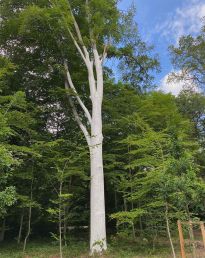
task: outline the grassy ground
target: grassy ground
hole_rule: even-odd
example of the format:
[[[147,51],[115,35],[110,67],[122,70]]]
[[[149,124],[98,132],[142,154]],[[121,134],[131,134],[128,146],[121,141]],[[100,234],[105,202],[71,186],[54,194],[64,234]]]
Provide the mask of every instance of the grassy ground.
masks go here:
[[[158,246],[155,250],[149,248],[149,246],[140,245],[139,243],[125,243],[115,242],[108,246],[108,252],[102,257],[111,258],[171,258],[170,250],[167,246],[163,247]],[[14,243],[6,243],[0,246],[0,258],[59,258],[58,251],[58,246],[50,242],[44,241],[36,241],[34,242],[29,242],[25,254],[22,253],[22,246],[18,246]],[[88,248],[88,243],[79,241],[80,242],[75,242],[71,243],[66,247],[64,247],[64,258],[84,258],[89,257],[88,251],[89,247]]]

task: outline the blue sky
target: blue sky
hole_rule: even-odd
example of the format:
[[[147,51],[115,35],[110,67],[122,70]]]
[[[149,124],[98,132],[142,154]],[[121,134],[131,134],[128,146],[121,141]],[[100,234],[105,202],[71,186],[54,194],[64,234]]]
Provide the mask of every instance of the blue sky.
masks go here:
[[[142,39],[148,43],[154,45],[155,51],[159,56],[161,65],[161,73],[156,76],[156,80],[162,90],[166,92],[172,92],[173,94],[177,94],[182,86],[182,85],[172,83],[168,85],[166,81],[168,75],[173,69],[172,64],[171,66],[168,50],[168,46],[172,44],[177,45],[178,40],[181,35],[188,35],[186,34],[197,35],[200,31],[202,23],[202,18],[205,17],[205,0],[122,0],[119,4],[119,9],[126,10],[133,3],[135,4],[137,12],[135,18],[138,24],[140,34]]]

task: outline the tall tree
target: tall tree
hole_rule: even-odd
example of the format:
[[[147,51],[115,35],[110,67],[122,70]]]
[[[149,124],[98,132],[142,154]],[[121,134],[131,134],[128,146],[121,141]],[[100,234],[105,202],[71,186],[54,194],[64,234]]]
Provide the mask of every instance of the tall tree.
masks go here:
[[[15,67],[5,56],[0,56],[0,89],[1,93],[0,100],[0,119],[1,127],[0,136],[1,140],[0,149],[0,157],[1,163],[0,170],[1,174],[0,187],[0,216],[4,218],[1,234],[1,241],[3,239],[5,228],[5,219],[9,214],[6,209],[18,200],[18,192],[14,178],[18,169],[34,154],[31,147],[32,144],[31,137],[35,134],[33,129],[34,125],[34,120],[31,114],[32,112],[32,108],[26,100],[25,95],[22,91],[13,92],[8,86],[9,77],[13,77],[15,71]]]
[[[134,236],[139,223],[144,235],[148,228],[148,238],[155,239],[160,232],[159,228],[166,229],[172,250],[173,257],[176,257],[171,235],[172,231],[172,220],[175,224],[177,219],[188,218],[193,212],[199,216],[202,214],[203,207],[200,212],[201,198],[204,194],[205,186],[203,181],[198,175],[198,167],[194,158],[198,152],[199,148],[198,144],[192,137],[192,123],[180,113],[175,102],[175,98],[171,94],[156,93],[152,93],[140,98],[135,98],[135,106],[137,113],[134,113],[118,120],[118,131],[121,127],[120,139],[116,137],[113,143],[112,169],[116,172],[110,175],[115,183],[114,186],[118,193],[118,199],[122,196],[125,204],[122,212],[117,212],[110,217],[117,219],[117,226],[123,223],[132,225],[132,235]],[[130,102],[134,100],[130,97]]]
[[[113,0],[89,1],[68,1],[64,0],[58,1],[35,1],[30,7],[28,1],[19,4],[14,1],[7,2],[3,1],[2,15],[3,19],[8,15],[11,22],[17,19],[19,27],[16,29],[17,35],[13,33],[14,37],[19,37],[25,47],[22,51],[35,52],[36,48],[36,43],[35,36],[39,39],[39,31],[45,33],[44,28],[51,30],[52,40],[48,40],[47,44],[54,42],[58,49],[58,59],[57,63],[64,66],[65,76],[64,83],[69,103],[72,109],[73,115],[84,135],[90,150],[91,176],[91,187],[90,202],[91,206],[90,223],[90,245],[91,253],[100,252],[107,249],[106,238],[105,212],[104,189],[103,159],[102,154],[102,144],[103,140],[102,129],[102,111],[103,89],[103,63],[107,55],[108,46],[118,33],[119,17],[119,13],[117,9],[117,1]],[[80,69],[87,71],[88,76],[89,94],[91,101],[91,113],[88,109],[77,91],[78,82],[77,84],[71,75],[73,62],[74,58],[78,60],[78,64]],[[40,72],[36,70],[30,71],[29,76],[35,76]],[[41,42],[46,40],[40,34]],[[22,49],[18,44],[17,50]],[[67,51],[71,49],[71,56]],[[12,46],[14,41],[10,40]],[[79,107],[83,110],[79,112]],[[84,83],[83,87],[88,84]],[[10,26],[8,21],[7,26]]]
[[[21,81],[28,96],[45,107],[63,106],[65,111],[62,116],[68,115],[64,97],[50,94],[54,87],[59,89],[66,95],[74,117],[86,140],[89,147],[91,168],[90,221],[90,245],[91,253],[100,252],[107,249],[106,239],[105,218],[104,181],[102,146],[103,142],[102,125],[102,106],[104,87],[104,64],[106,57],[110,58],[123,56],[128,48],[129,60],[140,43],[130,45],[124,40],[127,36],[126,32],[126,15],[117,10],[117,0],[85,0],[60,1],[50,0],[24,1],[20,3],[13,0],[7,1],[2,0],[1,5],[1,14],[2,20],[0,32],[1,36],[0,44],[3,50],[18,66],[15,79]],[[143,54],[142,59],[139,54],[132,60],[133,70],[140,72],[138,61],[143,62],[143,71],[157,64]],[[64,91],[60,85],[64,83]],[[133,39],[135,34],[130,33]]]
[[[176,79],[180,80],[182,79],[190,83],[194,86],[198,86],[203,88],[205,83],[205,30],[205,26],[203,26],[200,34],[196,37],[190,36],[192,35],[183,36],[180,38],[178,46],[172,46],[170,47],[170,51],[172,59],[172,63],[173,63],[176,69],[180,70],[181,71],[177,73],[173,73],[173,77]]]

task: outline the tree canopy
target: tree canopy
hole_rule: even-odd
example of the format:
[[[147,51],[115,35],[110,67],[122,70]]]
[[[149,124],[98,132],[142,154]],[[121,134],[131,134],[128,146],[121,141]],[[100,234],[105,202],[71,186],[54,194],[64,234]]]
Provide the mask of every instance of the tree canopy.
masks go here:
[[[0,5],[0,133],[0,241],[16,239],[25,253],[29,240],[45,237],[60,244],[60,258],[75,240],[88,242],[90,234],[90,255],[101,255],[107,248],[106,236],[112,244],[116,241],[130,241],[152,245],[154,249],[158,239],[168,238],[173,256],[176,257],[177,220],[204,220],[205,175],[204,171],[205,99],[203,89],[205,78],[205,67],[204,58],[205,52],[204,27],[198,37],[182,36],[178,46],[170,46],[171,59],[177,70],[170,79],[188,81],[192,87],[185,87],[178,96],[161,92],[155,82],[155,73],[159,71],[160,65],[153,46],[149,46],[141,38],[134,18],[135,10],[133,5],[126,13],[119,10],[117,0],[22,0],[1,0]],[[193,227],[189,232],[193,233]]]

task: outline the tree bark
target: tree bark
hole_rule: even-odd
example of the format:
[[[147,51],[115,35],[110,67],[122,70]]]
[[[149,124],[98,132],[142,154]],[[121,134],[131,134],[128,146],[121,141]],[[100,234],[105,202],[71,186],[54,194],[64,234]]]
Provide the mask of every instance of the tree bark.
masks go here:
[[[31,231],[31,218],[32,210],[32,206],[30,206],[29,209],[28,224],[28,228],[26,236],[24,240],[23,251],[24,252],[25,252],[28,238],[29,238]]]
[[[127,211],[128,210],[127,205],[127,201],[125,197],[123,197],[124,211]]]
[[[80,115],[77,110],[72,97],[68,93],[68,99],[72,109],[75,119],[83,133],[89,147],[90,153],[91,180],[90,191],[90,251],[91,255],[95,253],[99,254],[107,249],[106,238],[105,206],[104,189],[103,155],[102,148],[103,141],[102,128],[102,111],[103,89],[103,62],[106,57],[106,51],[104,51],[102,58],[98,52],[95,40],[91,38],[92,45],[91,46],[92,53],[89,52],[85,45],[79,28],[71,9],[70,9],[74,24],[74,26],[78,40],[77,41],[71,31],[69,30],[70,35],[87,69],[90,93],[90,97],[92,102],[92,117],[89,112],[82,100],[81,100],[72,80],[66,60],[64,61],[64,65],[66,73],[65,88],[73,90],[76,96],[75,97],[78,104],[84,112],[84,117],[87,118],[87,123],[84,124]],[[78,43],[79,40],[80,46]],[[89,126],[89,129],[86,127]]]
[[[118,205],[117,194],[117,190],[114,191],[115,207],[115,211],[118,211]]]
[[[6,228],[6,220],[4,219],[3,221],[1,230],[0,235],[0,242],[3,242],[4,240]]]
[[[28,214],[28,226],[27,233],[24,240],[23,251],[24,252],[25,252],[28,238],[29,238],[31,231],[31,225],[32,209],[33,193],[33,181],[32,179],[31,185],[30,200],[31,203],[30,204]]]
[[[166,208],[165,213],[166,224],[167,232],[170,243],[171,248],[173,256],[173,258],[176,258],[176,255],[172,239],[170,229],[170,227],[168,215],[168,204],[166,204]]]
[[[62,189],[62,182],[60,182],[59,191],[59,210],[58,219],[59,235],[59,250],[60,258],[63,258],[62,247],[62,205],[61,201]]]
[[[19,231],[17,241],[18,244],[20,244],[22,235],[23,222],[24,216],[24,209],[21,214],[20,221]]]
[[[189,222],[188,229],[191,242],[192,248],[192,252],[193,258],[196,258],[196,250],[195,241],[193,229],[193,226],[191,222],[191,218],[188,204],[186,204],[186,209],[189,220]]]
[[[192,248],[192,252],[193,258],[197,258],[196,253],[196,248],[194,234],[193,230],[193,226],[191,220],[189,222],[188,229],[191,242]]]
[[[90,207],[91,211],[90,216],[90,248],[91,254],[97,253],[101,253],[107,249],[106,240],[106,234],[105,211],[104,185],[103,159],[102,146],[103,140],[102,129],[102,125],[101,102],[97,96],[93,103],[93,112],[91,128],[91,137],[90,154],[91,172],[91,176]]]
[[[64,207],[64,212],[63,217],[64,215],[63,222],[63,234],[64,246],[67,246],[67,216],[66,218],[67,214],[67,207]]]
[[[131,225],[132,225],[132,226],[133,240],[137,240],[136,239],[135,226],[133,221]]]

